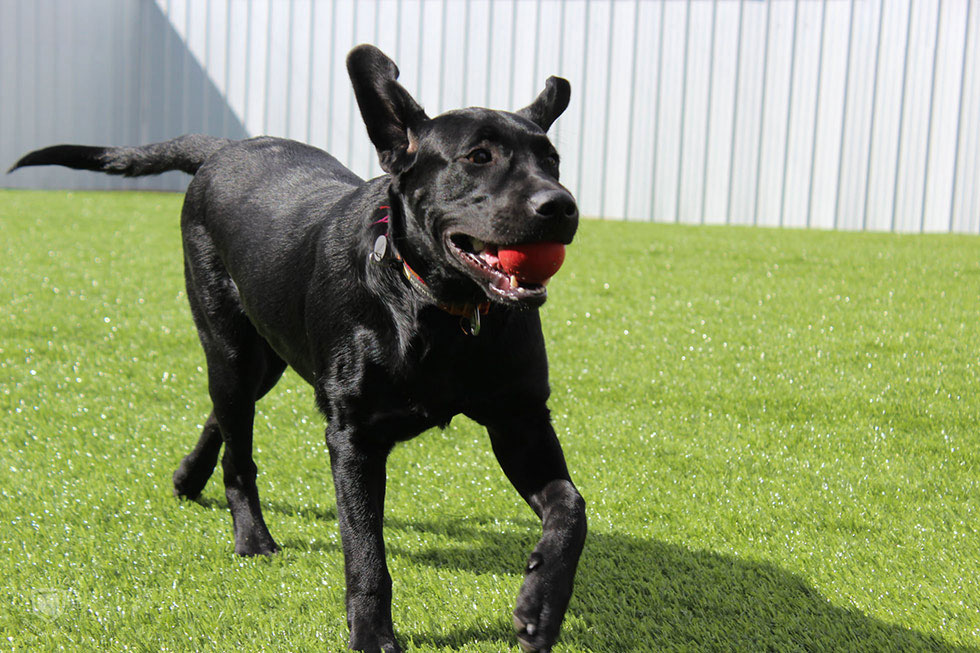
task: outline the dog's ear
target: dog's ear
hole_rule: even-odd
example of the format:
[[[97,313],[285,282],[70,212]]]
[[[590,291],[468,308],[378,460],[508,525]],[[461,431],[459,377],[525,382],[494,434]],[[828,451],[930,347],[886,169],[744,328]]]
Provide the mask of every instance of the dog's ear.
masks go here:
[[[405,167],[411,159],[417,145],[415,140],[418,127],[428,119],[423,109],[397,81],[399,71],[395,63],[377,48],[371,45],[364,44],[356,47],[347,55],[347,67],[361,114],[371,140],[377,149],[382,169],[389,173],[396,173]]]
[[[569,104],[570,94],[570,85],[568,81],[560,77],[552,76],[546,81],[546,86],[533,103],[517,112],[517,114],[533,122],[546,132],[557,118],[563,113]]]

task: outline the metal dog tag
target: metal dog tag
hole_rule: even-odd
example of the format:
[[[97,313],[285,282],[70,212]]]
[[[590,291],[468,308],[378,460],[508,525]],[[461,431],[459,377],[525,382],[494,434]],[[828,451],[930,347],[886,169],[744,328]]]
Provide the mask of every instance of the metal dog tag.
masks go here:
[[[465,334],[472,336],[478,336],[481,329],[481,321],[479,307],[473,309],[472,315],[468,318],[465,317],[461,318],[461,326]]]
[[[374,262],[379,262],[383,260],[387,252],[388,241],[386,235],[382,233],[375,241],[371,257]]]

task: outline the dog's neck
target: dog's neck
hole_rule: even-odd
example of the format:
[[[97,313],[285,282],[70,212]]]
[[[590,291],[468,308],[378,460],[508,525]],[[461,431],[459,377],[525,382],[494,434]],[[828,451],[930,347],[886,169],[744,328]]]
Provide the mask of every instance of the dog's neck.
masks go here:
[[[389,263],[399,267],[409,286],[416,292],[448,314],[461,318],[461,327],[466,334],[475,336],[479,334],[481,322],[480,317],[489,311],[490,304],[489,300],[479,303],[445,303],[435,296],[421,275],[417,273],[399,253],[390,234],[390,206],[384,205],[378,207],[378,213],[384,215],[373,221],[373,225],[383,225],[383,230],[375,239],[370,259],[377,264]]]

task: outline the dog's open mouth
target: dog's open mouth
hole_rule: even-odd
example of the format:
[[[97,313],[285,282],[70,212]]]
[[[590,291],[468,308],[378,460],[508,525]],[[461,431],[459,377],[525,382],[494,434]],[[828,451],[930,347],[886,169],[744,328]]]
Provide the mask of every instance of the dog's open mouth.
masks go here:
[[[498,257],[498,246],[464,234],[454,234],[446,239],[447,248],[463,265],[470,274],[485,290],[489,298],[510,304],[540,305],[547,299],[546,280],[539,283],[520,280],[517,275],[508,273],[504,270]]]

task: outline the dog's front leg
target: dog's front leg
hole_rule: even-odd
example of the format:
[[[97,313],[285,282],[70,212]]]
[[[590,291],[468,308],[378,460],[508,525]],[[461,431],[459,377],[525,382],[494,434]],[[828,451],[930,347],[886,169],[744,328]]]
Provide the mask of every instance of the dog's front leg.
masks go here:
[[[542,520],[543,534],[528,561],[514,613],[514,623],[521,646],[525,651],[548,651],[556,640],[572,591],[574,576],[585,539],[587,527],[584,501],[570,480],[562,450],[550,422],[547,410],[543,408],[536,412],[487,425],[494,451],[506,475],[518,491]]]
[[[328,427],[326,437],[336,491],[338,517],[345,563],[347,621],[350,631],[350,650],[396,653],[402,652],[394,637],[391,614],[391,578],[386,565],[382,529],[385,488],[385,463],[388,451],[364,446],[358,442],[354,431]]]

